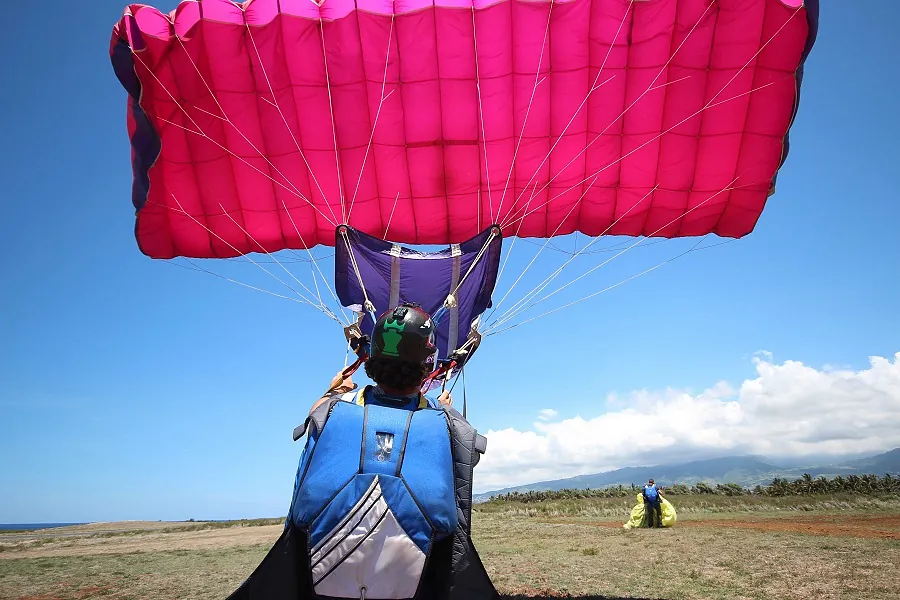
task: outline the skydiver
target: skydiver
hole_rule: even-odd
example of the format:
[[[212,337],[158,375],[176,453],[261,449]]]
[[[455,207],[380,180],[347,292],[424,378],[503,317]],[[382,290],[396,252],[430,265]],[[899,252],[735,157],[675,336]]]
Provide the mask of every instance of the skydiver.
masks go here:
[[[643,486],[642,493],[644,501],[644,508],[647,525],[650,528],[657,527],[662,528],[661,493],[655,484],[652,478]]]
[[[403,304],[380,315],[371,336],[371,357],[362,364],[375,385],[360,389],[343,370],[334,377],[326,393],[314,403],[303,429],[310,432],[295,482],[293,499],[283,536],[256,571],[229,600],[248,600],[259,597],[274,600],[340,599],[493,600],[499,598],[470,539],[472,469],[485,449],[485,441],[453,407],[449,392],[443,392],[435,403],[420,391],[432,371],[436,348],[434,341],[436,327],[431,317],[415,304]],[[290,582],[298,582],[297,594],[289,591]]]

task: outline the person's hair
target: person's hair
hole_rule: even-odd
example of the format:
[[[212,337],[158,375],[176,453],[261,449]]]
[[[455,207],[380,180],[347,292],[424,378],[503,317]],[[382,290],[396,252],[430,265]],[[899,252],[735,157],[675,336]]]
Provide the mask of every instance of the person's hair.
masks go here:
[[[376,357],[365,362],[365,373],[376,383],[397,390],[407,390],[421,385],[424,378],[430,372],[427,365],[419,364],[380,357]]]
[[[648,483],[653,484],[654,482],[655,481],[651,478]]]

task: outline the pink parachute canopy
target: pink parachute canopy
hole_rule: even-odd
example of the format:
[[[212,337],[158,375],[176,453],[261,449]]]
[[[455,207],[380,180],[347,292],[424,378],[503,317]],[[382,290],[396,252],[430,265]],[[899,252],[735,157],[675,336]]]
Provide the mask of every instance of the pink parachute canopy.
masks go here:
[[[375,237],[416,244],[457,244],[498,223],[505,236],[547,237],[579,231],[588,235],[694,236],[710,233],[736,238],[753,231],[787,152],[787,134],[797,107],[802,67],[817,34],[818,0],[618,0],[321,0],[252,0],[239,4],[226,0],[190,0],[167,15],[144,5],[130,5],[114,30],[110,53],[117,75],[129,93],[129,130],[132,146],[137,240],[142,251],[151,257],[218,257],[335,243],[335,226],[344,223]]]

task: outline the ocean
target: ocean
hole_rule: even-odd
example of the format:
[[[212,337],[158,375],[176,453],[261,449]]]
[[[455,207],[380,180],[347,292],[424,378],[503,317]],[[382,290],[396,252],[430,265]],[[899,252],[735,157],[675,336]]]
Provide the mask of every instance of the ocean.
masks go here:
[[[81,525],[86,523],[22,523],[10,524],[0,523],[0,531],[6,530],[21,531],[62,527],[76,525]]]

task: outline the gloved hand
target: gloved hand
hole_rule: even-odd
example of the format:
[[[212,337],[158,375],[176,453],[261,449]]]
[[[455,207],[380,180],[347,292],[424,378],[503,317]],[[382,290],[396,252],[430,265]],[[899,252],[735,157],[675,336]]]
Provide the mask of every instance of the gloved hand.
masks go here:
[[[327,391],[328,392],[337,392],[344,393],[352,391],[358,388],[357,384],[354,384],[352,380],[352,374],[345,378],[343,374],[344,370],[342,368],[333,378]]]

